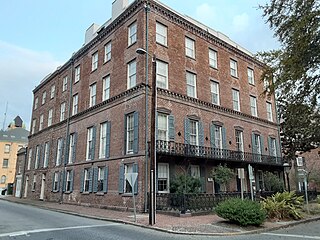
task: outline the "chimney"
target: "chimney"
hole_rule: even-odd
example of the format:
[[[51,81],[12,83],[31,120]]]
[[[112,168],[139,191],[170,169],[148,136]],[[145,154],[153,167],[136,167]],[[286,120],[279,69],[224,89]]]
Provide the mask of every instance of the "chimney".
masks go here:
[[[97,30],[99,29],[100,25],[94,23],[86,30],[85,37],[85,44],[89,43],[93,38],[97,36]]]
[[[129,5],[129,1],[127,0],[115,0],[112,4],[112,20],[116,19],[128,6]]]

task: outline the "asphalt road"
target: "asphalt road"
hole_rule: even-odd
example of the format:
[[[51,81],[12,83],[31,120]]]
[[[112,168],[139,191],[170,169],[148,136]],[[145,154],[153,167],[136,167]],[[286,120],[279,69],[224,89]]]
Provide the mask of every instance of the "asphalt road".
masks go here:
[[[89,219],[42,209],[30,206],[12,203],[4,201],[0,201],[0,240],[26,240],[87,240],[91,239],[100,240],[145,240],[149,239],[156,240],[164,239],[181,240],[207,240],[211,239],[234,240],[264,240],[279,239],[283,240],[306,239],[320,239],[320,222],[314,222],[263,234],[235,236],[221,237],[223,236],[198,236],[171,234],[124,224]]]

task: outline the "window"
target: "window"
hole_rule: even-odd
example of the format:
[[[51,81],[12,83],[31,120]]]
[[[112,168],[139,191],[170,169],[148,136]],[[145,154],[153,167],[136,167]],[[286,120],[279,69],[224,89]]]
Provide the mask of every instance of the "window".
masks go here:
[[[55,95],[55,85],[52,85],[51,88],[50,94],[50,98],[53,99]]]
[[[80,81],[80,69],[81,71],[80,65],[76,67],[75,70],[75,78],[74,82],[76,83],[76,82]]]
[[[136,42],[137,40],[137,24],[136,22],[132,24],[131,24],[128,29],[128,46],[129,46]]]
[[[267,117],[268,121],[272,121],[271,122],[273,121],[272,108],[272,104],[268,102],[266,102],[267,113]]]
[[[191,177],[195,178],[200,179],[200,166],[198,165],[191,165],[190,169]]]
[[[165,46],[167,46],[167,27],[162,24],[161,24],[157,22],[156,25],[156,42],[161,44]]]
[[[72,111],[72,115],[76,115],[78,112],[78,94],[75,94],[73,97],[73,102]]]
[[[106,62],[110,60],[111,60],[111,48],[112,46],[110,41],[109,44],[108,42],[105,46],[105,49],[104,62]]]
[[[211,95],[212,103],[218,105],[220,105],[219,88],[219,83],[215,82],[216,81],[211,81]]]
[[[63,81],[62,92],[66,91],[68,86],[68,76],[65,76],[63,79]]]
[[[232,89],[232,96],[233,106],[233,110],[238,111],[240,111],[240,102],[239,91],[235,89]]]
[[[98,168],[98,172],[97,187],[98,187],[97,191],[100,192],[104,191],[104,186],[105,182],[104,184],[105,169],[104,167],[100,167]]]
[[[124,193],[132,193],[132,188],[128,180],[126,178],[124,186]],[[129,173],[133,173],[134,172],[133,169],[133,164],[126,164],[125,167],[125,174]]]
[[[90,177],[91,173],[91,170],[89,169],[84,169],[84,180],[83,185],[84,183],[83,188],[84,192],[89,192],[90,188],[90,183],[91,181],[90,182],[91,175]]]
[[[110,98],[110,75],[103,78],[103,86],[102,97],[102,101],[104,101]]]
[[[49,157],[49,142],[46,142],[44,146],[44,159],[43,166],[44,168],[48,167]]]
[[[3,168],[8,168],[8,165],[9,159],[3,159],[2,169]]]
[[[50,109],[48,113],[48,127],[52,125],[53,110],[54,109]]]
[[[190,127],[189,132],[190,138],[190,142],[189,140],[190,145],[194,145],[198,146],[199,144],[199,140],[198,136],[199,130],[199,125],[198,121],[192,120],[190,119],[189,121],[190,125],[189,125]]]
[[[5,184],[6,182],[6,177],[7,176],[3,175],[1,177],[1,183],[0,181],[1,184]]]
[[[128,83],[127,81],[128,89],[129,89],[135,86],[136,84],[136,60],[134,60],[129,63],[128,64]]]
[[[158,129],[157,140],[166,141],[168,141],[168,115],[160,113],[158,113]]]
[[[46,92],[47,91],[43,92],[42,99],[42,104],[45,104],[46,100]]]
[[[60,106],[60,121],[62,121],[66,118],[65,117],[66,104],[64,101]]]
[[[38,97],[36,97],[34,103],[34,109],[35,111],[38,107],[38,99],[39,101]]]
[[[238,77],[237,64],[238,63],[234,60],[230,59],[230,72],[231,76],[236,77]]]
[[[4,149],[4,153],[10,153],[11,145],[9,144],[5,144]]]
[[[223,149],[222,138],[222,127],[218,125],[215,125],[215,126],[214,130],[215,128],[214,136],[215,141],[214,145],[215,143],[215,148],[222,149]]]
[[[36,149],[35,162],[34,169],[38,169],[39,168],[40,156],[40,146],[38,145],[37,144]]]
[[[53,189],[51,189],[55,192],[59,191],[59,180],[60,176],[59,172],[55,172],[54,174],[53,181]]]
[[[263,153],[261,151],[261,139],[259,134],[254,134],[253,139],[253,149],[254,153],[259,154]]]
[[[217,51],[210,49],[209,50],[209,63],[210,67],[217,68]]]
[[[39,130],[40,132],[43,128],[44,116],[42,113],[40,116],[39,126]]]
[[[195,41],[187,37],[185,37],[185,46],[186,56],[193,58],[195,58]]]
[[[244,152],[243,137],[243,132],[239,130],[235,130],[236,143],[237,151],[242,152]]]
[[[99,154],[99,158],[105,158],[106,156],[106,151],[107,135],[107,123],[102,123],[100,126],[100,143]]]
[[[98,52],[95,52],[92,56],[92,71],[96,70],[98,67]]]
[[[95,83],[91,85],[89,91],[90,89],[90,98],[89,107],[91,107],[95,105],[96,103],[96,83]]]
[[[164,62],[160,61],[158,61],[156,62],[157,78],[157,87],[161,88],[168,89],[168,64]]]
[[[35,133],[36,125],[36,119],[33,119],[32,123],[32,127],[31,134],[34,134]]]
[[[27,170],[30,170],[31,166],[32,156],[32,150],[30,147],[28,157],[27,167]]]
[[[161,193],[169,193],[169,164],[165,163],[158,163],[158,169],[157,167],[158,173],[158,192]]]
[[[133,153],[134,147],[134,114],[130,114],[128,115],[127,116],[127,130],[126,134],[127,138],[126,144],[127,142],[126,150],[127,148],[127,153]]]
[[[249,84],[255,85],[253,84],[255,84],[254,77],[254,73],[253,69],[249,68],[247,68],[248,80]]]
[[[250,96],[250,101],[251,115],[257,117],[257,106],[256,97],[252,96]]]
[[[76,133],[72,133],[71,135],[70,133],[69,144],[69,149],[68,164],[74,163],[73,162],[73,161],[75,157],[74,155],[76,150],[75,147],[76,149]]]
[[[95,148],[94,150],[95,138],[95,127],[91,127],[87,129],[87,144],[86,151],[87,149],[86,155],[86,159],[89,160],[93,160],[94,158],[94,154]]]
[[[298,167],[303,167],[304,165],[304,157],[298,157],[296,158],[297,164]]]
[[[190,97],[197,98],[196,85],[196,75],[192,73],[188,72],[186,73],[187,83],[187,95]]]
[[[72,177],[73,173],[72,175],[72,170],[67,170],[66,173],[66,184],[65,188],[66,192],[71,192],[72,190],[72,181],[73,175]]]
[[[36,189],[36,185],[37,179],[36,178],[36,174],[34,174],[33,177],[32,190],[33,191],[37,190]]]
[[[64,140],[63,138],[59,138],[57,144],[56,160],[56,166],[59,166],[60,165],[62,161],[63,149],[63,144]]]
[[[269,149],[270,147],[269,152],[270,150],[270,156],[277,157],[276,143],[276,139],[274,138],[270,138],[270,142],[269,145],[270,143]]]

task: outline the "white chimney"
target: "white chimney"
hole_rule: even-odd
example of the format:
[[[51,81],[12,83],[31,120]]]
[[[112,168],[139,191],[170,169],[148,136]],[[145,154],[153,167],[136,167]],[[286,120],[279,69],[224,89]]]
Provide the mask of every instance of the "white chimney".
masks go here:
[[[97,37],[97,31],[100,27],[100,25],[94,23],[86,30],[85,37],[85,44],[89,43],[96,35]]]
[[[116,19],[128,6],[129,5],[129,1],[127,0],[115,0],[112,4],[112,20]]]

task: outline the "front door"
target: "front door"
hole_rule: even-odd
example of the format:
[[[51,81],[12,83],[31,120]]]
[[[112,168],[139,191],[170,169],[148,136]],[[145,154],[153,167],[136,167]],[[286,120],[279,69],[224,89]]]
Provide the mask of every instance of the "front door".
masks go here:
[[[44,199],[45,185],[46,175],[44,174],[42,174],[41,188],[40,195],[40,200],[43,200]]]

